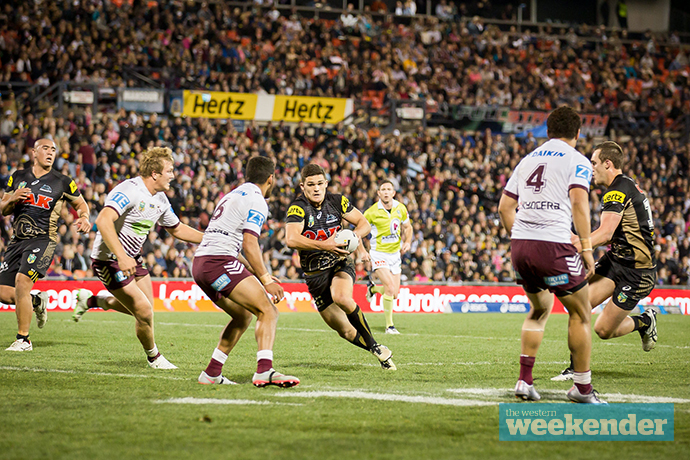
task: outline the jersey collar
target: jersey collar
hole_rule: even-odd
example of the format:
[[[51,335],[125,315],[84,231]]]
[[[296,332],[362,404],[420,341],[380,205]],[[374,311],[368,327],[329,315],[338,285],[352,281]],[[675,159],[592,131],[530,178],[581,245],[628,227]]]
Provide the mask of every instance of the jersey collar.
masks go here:
[[[390,213],[399,203],[397,200],[393,199],[392,204],[391,210],[390,211],[385,208],[381,200],[379,198],[378,205],[378,209],[380,209]]]

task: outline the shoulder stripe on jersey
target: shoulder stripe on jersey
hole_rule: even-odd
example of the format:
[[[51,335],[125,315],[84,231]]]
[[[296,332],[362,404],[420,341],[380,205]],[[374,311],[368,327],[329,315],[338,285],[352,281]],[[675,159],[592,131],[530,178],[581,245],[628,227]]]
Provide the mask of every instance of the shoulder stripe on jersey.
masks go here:
[[[587,192],[589,192],[589,188],[584,186],[580,184],[571,184],[568,189],[568,191],[569,191],[574,188],[580,188],[586,191]]]
[[[253,235],[257,238],[259,238],[259,234],[249,229],[243,229],[243,233],[248,233]]]
[[[519,196],[518,195],[506,190],[503,190],[503,194],[513,199],[518,200]]]
[[[119,216],[121,215],[120,211],[113,206],[108,204],[109,205],[105,205],[104,208],[109,208],[114,210],[118,215]]]

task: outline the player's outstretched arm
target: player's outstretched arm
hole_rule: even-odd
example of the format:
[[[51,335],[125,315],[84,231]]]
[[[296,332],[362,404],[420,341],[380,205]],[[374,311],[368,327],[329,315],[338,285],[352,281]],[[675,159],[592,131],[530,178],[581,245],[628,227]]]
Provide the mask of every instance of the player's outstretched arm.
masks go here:
[[[96,225],[106,245],[109,249],[116,257],[120,268],[126,278],[135,274],[137,262],[125,252],[124,248],[119,239],[115,226],[115,221],[120,217],[117,211],[110,207],[105,207],[99,214],[96,220]]]
[[[243,250],[246,259],[251,267],[254,274],[261,282],[268,293],[272,296],[275,303],[279,302],[284,296],[283,288],[269,274],[264,264],[261,249],[257,237],[251,233],[247,232],[243,234]]]
[[[502,194],[499,203],[498,211],[500,219],[502,223],[508,234],[510,234],[514,223],[517,211],[518,201],[515,199],[505,194]]]
[[[197,244],[200,244],[203,238],[203,233],[185,224],[181,224],[173,228],[166,228],[167,231],[174,237],[180,240]]]

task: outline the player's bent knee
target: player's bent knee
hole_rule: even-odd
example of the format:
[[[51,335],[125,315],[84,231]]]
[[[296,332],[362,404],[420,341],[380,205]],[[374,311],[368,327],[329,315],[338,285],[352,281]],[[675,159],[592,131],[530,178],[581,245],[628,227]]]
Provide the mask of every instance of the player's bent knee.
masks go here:
[[[612,338],[614,331],[612,330],[608,330],[601,326],[595,325],[595,329],[594,327],[595,332],[600,339],[605,340]]]

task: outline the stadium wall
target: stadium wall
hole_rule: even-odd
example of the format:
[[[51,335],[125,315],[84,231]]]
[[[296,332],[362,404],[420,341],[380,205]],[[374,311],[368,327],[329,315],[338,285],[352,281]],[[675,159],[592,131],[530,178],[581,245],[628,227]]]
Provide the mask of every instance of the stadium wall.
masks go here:
[[[494,312],[509,313],[525,313],[528,307],[527,299],[522,288],[517,286],[488,284],[469,286],[424,285],[403,285],[394,310],[401,313],[441,313],[446,312],[469,313]],[[192,280],[153,280],[153,286],[155,301],[154,310],[158,312],[220,311]],[[48,293],[50,299],[48,309],[52,311],[67,311],[72,310],[76,293],[79,289],[88,289],[95,293],[103,292],[107,293],[99,281],[78,281],[40,280],[34,287]],[[658,288],[640,304],[659,306],[662,313],[671,312],[690,314],[690,290]],[[282,283],[286,297],[278,305],[280,312],[316,312],[305,283]],[[376,301],[366,302],[366,286],[358,283],[354,288],[354,299],[365,312],[383,312],[380,296],[376,296]],[[563,306],[557,300],[552,313],[565,313]],[[0,311],[14,311],[14,306],[0,304]]]

